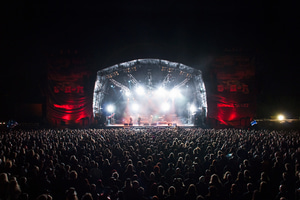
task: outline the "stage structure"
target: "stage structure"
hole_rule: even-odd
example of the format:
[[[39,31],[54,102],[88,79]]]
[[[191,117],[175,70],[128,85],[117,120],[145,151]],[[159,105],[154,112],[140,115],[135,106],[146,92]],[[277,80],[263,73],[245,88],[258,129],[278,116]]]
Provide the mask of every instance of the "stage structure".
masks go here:
[[[46,91],[47,99],[46,104],[48,124],[54,127],[87,127],[91,124],[93,115],[92,110],[92,105],[93,85],[90,84],[90,77],[91,73],[88,69],[88,63],[85,56],[78,54],[77,50],[72,51],[70,50],[65,51],[61,50],[60,54],[49,55],[48,59],[47,76],[47,87]]]
[[[202,78],[202,72],[199,70],[180,63],[157,59],[139,59],[121,63],[98,71],[94,89],[93,104],[93,111],[94,119],[101,121],[107,125],[135,125],[139,126],[180,125],[204,125],[207,114],[207,101],[205,85]]]
[[[250,126],[250,123],[254,118],[256,114],[256,95],[257,97],[256,85],[255,66],[256,60],[252,53],[242,51],[233,49],[223,53],[223,55],[217,56],[212,62],[210,68],[210,73],[209,77],[211,82],[208,95],[208,104],[209,110],[207,119],[209,126],[217,128],[228,127],[245,128]]]

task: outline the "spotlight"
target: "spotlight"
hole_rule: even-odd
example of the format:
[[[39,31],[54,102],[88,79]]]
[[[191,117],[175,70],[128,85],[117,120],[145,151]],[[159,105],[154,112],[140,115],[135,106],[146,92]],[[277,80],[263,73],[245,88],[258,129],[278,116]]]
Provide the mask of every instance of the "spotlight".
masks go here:
[[[161,107],[162,111],[166,112],[167,111],[170,109],[170,104],[166,102],[164,103],[163,103]]]
[[[195,105],[192,104],[189,109],[191,110],[189,111],[193,113],[196,112],[197,109]]]
[[[173,88],[170,92],[170,97],[173,99],[177,97],[181,97],[181,94],[179,89],[175,88]]]
[[[129,91],[125,91],[125,96],[129,97],[130,95],[131,97],[131,92]]]
[[[139,105],[137,103],[133,103],[132,106],[132,110],[134,111],[138,111],[139,109]]]
[[[167,91],[162,87],[159,87],[155,92],[156,95],[160,97],[161,96],[165,95]]]
[[[285,116],[281,114],[277,116],[277,118],[279,121],[283,121],[285,118]]]
[[[144,95],[145,93],[145,91],[143,87],[142,86],[138,86],[136,89],[137,94],[140,95]]]
[[[115,108],[114,105],[108,105],[106,109],[107,111],[111,113],[114,112]]]

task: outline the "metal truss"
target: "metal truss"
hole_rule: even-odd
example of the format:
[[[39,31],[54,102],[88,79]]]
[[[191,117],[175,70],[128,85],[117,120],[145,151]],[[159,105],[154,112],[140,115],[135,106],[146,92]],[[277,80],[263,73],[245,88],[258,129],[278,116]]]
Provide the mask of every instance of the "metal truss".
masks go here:
[[[129,88],[115,80],[111,78],[112,79],[109,79],[114,85],[120,88],[126,92],[130,92]]]
[[[112,78],[119,75],[119,72],[123,72],[128,73],[129,80],[137,87],[139,83],[130,72],[135,71],[147,66],[160,67],[161,69],[165,69],[169,71],[179,71],[179,75],[184,75],[187,77],[180,83],[173,87],[178,88],[183,86],[189,81],[193,81],[195,88],[195,94],[197,107],[201,109],[202,114],[206,119],[207,111],[207,102],[206,91],[204,82],[202,78],[202,72],[196,69],[177,62],[171,62],[166,60],[156,59],[138,59],[118,64],[98,71],[97,74],[97,78],[95,84],[93,102],[93,111],[94,115],[101,113],[101,105],[105,95],[105,91],[107,90],[107,83],[109,79],[112,83],[126,91],[130,90],[125,86],[113,79]],[[167,84],[170,78],[170,75],[167,75],[163,81],[163,85]],[[152,76],[150,73],[150,80],[148,75],[148,85],[152,83]]]

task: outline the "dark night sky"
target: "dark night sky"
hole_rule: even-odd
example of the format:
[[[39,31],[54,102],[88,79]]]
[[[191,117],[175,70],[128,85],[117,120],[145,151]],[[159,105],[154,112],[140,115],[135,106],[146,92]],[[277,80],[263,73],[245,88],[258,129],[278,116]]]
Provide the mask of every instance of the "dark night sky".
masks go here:
[[[219,0],[209,1],[170,1],[147,0],[145,1],[113,1],[89,4],[75,1],[61,4],[51,2],[36,4],[28,2],[8,3],[1,8],[1,86],[2,106],[14,102],[39,102],[44,101],[40,94],[45,80],[45,54],[51,52],[57,52],[61,49],[77,49],[91,58],[89,67],[94,71],[118,63],[138,58],[159,58],[183,63],[190,66],[198,67],[205,71],[208,65],[210,56],[217,52],[222,52],[224,48],[236,48],[251,49],[258,58],[257,73],[259,113],[262,116],[269,116],[275,114],[279,110],[293,117],[299,117],[299,73],[297,68],[299,64],[298,54],[299,45],[297,40],[299,36],[299,17],[296,11],[296,1],[291,3],[281,2],[275,2],[271,4],[261,1],[223,1]]]

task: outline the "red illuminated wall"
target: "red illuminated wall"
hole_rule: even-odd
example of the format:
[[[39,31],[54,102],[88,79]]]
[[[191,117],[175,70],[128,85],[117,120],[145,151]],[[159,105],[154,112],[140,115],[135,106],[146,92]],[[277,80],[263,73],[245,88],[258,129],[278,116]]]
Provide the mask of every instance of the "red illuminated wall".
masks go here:
[[[211,76],[215,80],[208,96],[208,118],[213,126],[223,125],[237,127],[245,127],[249,125],[251,119],[255,116],[256,104],[255,75],[255,61],[254,57],[243,55],[226,55],[215,58],[212,65]]]
[[[87,126],[91,123],[92,111],[92,96],[91,89],[89,85],[90,72],[87,71],[86,60],[83,58],[69,52],[66,56],[62,53],[58,56],[49,57],[48,66],[48,80],[47,103],[47,118],[50,125],[55,126],[70,126],[83,127]]]

